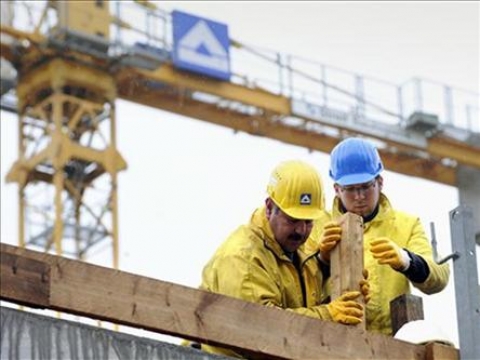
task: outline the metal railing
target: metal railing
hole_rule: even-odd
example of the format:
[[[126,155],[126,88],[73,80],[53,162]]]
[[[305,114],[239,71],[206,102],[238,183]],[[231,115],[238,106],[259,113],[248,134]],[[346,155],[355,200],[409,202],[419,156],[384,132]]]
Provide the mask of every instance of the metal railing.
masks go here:
[[[391,125],[403,126],[410,115],[415,112],[419,112],[436,115],[441,125],[460,129],[472,133],[480,133],[480,95],[472,91],[460,89],[428,79],[414,78],[402,84],[394,84],[387,81],[349,71],[319,62],[267,49],[263,49],[233,40],[230,49],[232,81],[245,85],[258,87],[297,100],[339,111],[350,115],[352,119],[371,119]],[[168,54],[172,51],[173,43],[171,14],[159,8],[147,8],[133,2],[111,1],[112,19],[109,56],[114,57],[121,56],[136,44],[148,45],[152,49],[160,49]],[[56,13],[53,8],[45,13],[40,27],[38,25],[46,4],[46,1],[12,1],[14,13],[12,25],[17,30],[32,31],[37,27],[42,34],[48,35],[56,25]]]

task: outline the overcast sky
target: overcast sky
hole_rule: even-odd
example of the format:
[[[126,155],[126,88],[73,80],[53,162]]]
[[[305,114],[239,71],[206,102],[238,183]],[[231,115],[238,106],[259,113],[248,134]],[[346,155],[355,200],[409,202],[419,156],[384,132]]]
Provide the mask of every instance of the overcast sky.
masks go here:
[[[266,184],[272,169],[280,161],[296,158],[305,160],[316,166],[323,178],[329,207],[333,196],[333,185],[328,176],[328,155],[232,131],[222,127],[122,101],[117,101],[117,147],[128,163],[128,169],[119,175],[119,211],[120,269],[141,275],[194,287],[199,285],[202,268],[220,243],[239,225],[248,221],[251,212],[264,201]],[[291,54],[397,84],[403,83],[415,77],[422,77],[463,89],[479,92],[479,2],[473,2],[186,2],[162,2],[158,5],[165,10],[180,10],[228,24],[231,37],[244,43]],[[385,171],[384,191],[396,208],[416,214],[421,218],[429,235],[429,222],[435,222],[439,250],[444,256],[451,252],[448,212],[459,205],[456,188]],[[17,244],[17,185],[4,183],[5,174],[17,156],[17,126],[15,117],[2,111],[1,135],[1,242]],[[424,297],[425,317],[436,320],[441,313],[444,329],[458,346],[456,320],[452,277],[448,288],[440,294]],[[100,254],[90,261],[112,265]]]

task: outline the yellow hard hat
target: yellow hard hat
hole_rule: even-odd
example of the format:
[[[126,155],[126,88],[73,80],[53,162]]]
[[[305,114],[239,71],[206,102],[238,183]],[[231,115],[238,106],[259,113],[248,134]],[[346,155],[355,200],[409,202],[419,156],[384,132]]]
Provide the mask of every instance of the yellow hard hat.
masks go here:
[[[324,206],[323,185],[320,177],[318,173],[311,165],[299,160],[291,160],[280,163],[272,172],[267,188],[267,192],[275,204],[285,213],[295,219],[315,219],[320,217]]]

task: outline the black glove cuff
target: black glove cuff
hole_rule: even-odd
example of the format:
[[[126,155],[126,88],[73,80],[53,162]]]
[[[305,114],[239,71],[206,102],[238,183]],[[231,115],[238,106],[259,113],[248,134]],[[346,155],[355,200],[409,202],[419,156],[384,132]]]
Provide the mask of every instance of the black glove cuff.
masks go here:
[[[410,265],[408,269],[402,272],[410,281],[417,283],[421,283],[425,282],[428,277],[430,273],[430,270],[426,261],[422,257],[418,255],[413,253],[406,249],[404,249],[407,253],[411,260]]]

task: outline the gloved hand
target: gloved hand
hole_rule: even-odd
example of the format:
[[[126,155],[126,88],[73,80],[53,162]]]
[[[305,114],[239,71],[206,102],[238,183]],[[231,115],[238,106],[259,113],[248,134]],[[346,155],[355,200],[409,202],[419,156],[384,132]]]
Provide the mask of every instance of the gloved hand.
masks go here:
[[[362,320],[364,314],[364,310],[363,306],[354,300],[359,297],[361,293],[357,291],[351,291],[343,294],[338,298],[330,302],[327,306],[327,308],[333,320],[333,321],[345,324],[359,324]]]
[[[389,265],[394,269],[399,271],[403,271],[407,270],[410,265],[410,259],[407,252],[392,241],[386,237],[382,237],[372,241],[370,250],[372,253],[374,258],[377,259],[379,264],[385,264]]]
[[[331,221],[324,226],[320,242],[318,247],[320,252],[320,256],[323,261],[330,262],[330,252],[336,245],[341,239],[342,228],[337,222]]]
[[[368,271],[367,269],[363,269],[363,277],[364,277],[360,282],[360,288],[362,295],[363,295],[365,304],[366,304],[370,301],[371,297],[370,290],[370,285],[368,281]]]

